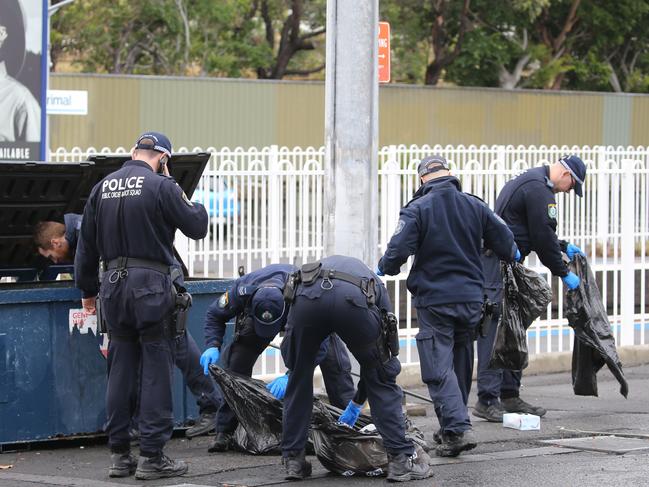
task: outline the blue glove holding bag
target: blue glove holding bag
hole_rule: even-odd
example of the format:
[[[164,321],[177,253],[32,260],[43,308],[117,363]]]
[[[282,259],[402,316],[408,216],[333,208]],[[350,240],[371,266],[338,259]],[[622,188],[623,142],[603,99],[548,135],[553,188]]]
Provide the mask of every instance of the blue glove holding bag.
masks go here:
[[[268,384],[266,387],[275,398],[279,400],[283,399],[285,395],[288,382],[288,373],[283,376],[278,377]]]
[[[362,409],[362,405],[358,405],[352,401],[350,401],[346,408],[340,416],[338,420],[341,423],[347,424],[351,427],[353,427],[358,419]]]
[[[573,272],[569,272],[567,275],[561,278],[563,282],[568,288],[569,290],[573,290],[579,287],[580,282],[580,278],[575,274]]]
[[[203,353],[200,358],[200,363],[203,368],[205,376],[209,374],[209,365],[213,364],[218,362],[220,355],[219,349],[215,347],[207,348]]]
[[[585,256],[585,254],[580,248],[573,244],[569,243],[566,249],[566,253],[571,262],[572,261],[575,255],[578,254]]]

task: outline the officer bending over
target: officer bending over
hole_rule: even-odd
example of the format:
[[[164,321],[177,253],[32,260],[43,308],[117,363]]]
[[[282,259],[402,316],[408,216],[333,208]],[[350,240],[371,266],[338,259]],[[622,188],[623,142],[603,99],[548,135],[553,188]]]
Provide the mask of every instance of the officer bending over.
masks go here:
[[[171,143],[162,133],[150,132],[139,137],[132,151],[132,159],[102,180],[93,188],[85,207],[75,262],[77,288],[81,288],[83,308],[88,312],[94,313],[98,291],[110,339],[108,348],[107,425],[112,464],[109,470],[109,476],[122,477],[135,472],[136,479],[152,479],[182,475],[188,470],[184,462],[171,460],[162,452],[173,431],[172,384],[174,338],[180,333],[172,319],[176,306],[177,293],[172,275],[174,269],[173,240],[177,228],[192,239],[204,238],[207,232],[208,218],[204,206],[190,201],[169,174],[166,164],[171,154]],[[133,411],[132,399],[137,392],[140,383],[139,421],[140,439],[140,458],[137,462],[130,452],[128,429]],[[98,281],[98,267],[100,258],[105,265],[101,288]]]
[[[416,336],[422,379],[427,385],[440,425],[440,430],[435,437],[440,444],[436,451],[439,456],[455,456],[476,446],[467,407],[473,368],[473,341],[482,310],[484,281],[480,257],[482,244],[491,249],[503,260],[514,261],[517,251],[511,231],[479,198],[462,192],[459,180],[450,175],[448,164],[442,156],[435,155],[423,158],[418,167],[418,172],[422,185],[408,204],[401,210],[398,225],[378,266],[378,272],[395,276],[411,254],[415,256],[407,281],[408,290],[413,294],[420,332]]]
[[[305,265],[295,277],[288,281],[287,298],[293,301],[288,316],[286,339],[291,363],[287,364],[291,370],[284,403],[282,449],[283,461],[286,468],[286,479],[293,480],[303,479],[311,474],[311,465],[304,457],[313,401],[313,372],[320,343],[331,333],[339,335],[361,366],[361,379],[371,407],[372,418],[381,436],[388,455],[388,481],[401,481],[423,479],[433,475],[426,455],[417,456],[412,441],[405,437],[405,419],[401,408],[402,392],[395,380],[402,367],[396,355],[399,351],[387,345],[382,315],[393,310],[385,287],[377,276],[358,259],[342,256],[331,256],[312,264]]]
[[[236,280],[232,287],[208,308],[205,325],[205,338],[207,347],[200,360],[207,376],[209,364],[218,363],[227,321],[237,317],[233,342],[224,349],[221,362],[225,369],[250,377],[255,363],[277,334],[285,328],[288,307],[284,300],[283,291],[287,278],[298,268],[287,264],[273,264],[245,275]],[[319,363],[331,405],[342,408],[351,403],[354,395],[354,385],[350,374],[351,366],[346,350],[338,337],[323,337]],[[219,452],[227,450],[230,443],[231,436],[238,424],[236,416],[224,400],[217,416],[216,437],[208,452]],[[285,392],[289,373],[271,382],[267,387],[276,398],[283,399]],[[282,353],[287,360],[287,352],[284,345],[286,337],[282,346]],[[362,403],[364,399],[354,398]]]
[[[199,363],[200,355],[199,348],[191,335],[186,332],[175,338],[175,364],[182,373],[189,389],[196,396],[199,409],[199,417],[195,425],[186,430],[186,436],[190,438],[205,434],[214,429],[215,418],[222,401],[220,393],[211,380],[204,375]],[[82,220],[82,215],[70,213],[64,215],[65,224],[52,221],[45,221],[37,223],[34,228],[34,241],[40,254],[58,264],[73,264]],[[54,279],[57,275],[46,270],[41,275],[41,279]],[[181,266],[176,262],[177,268]]]
[[[571,290],[579,287],[579,277],[570,271],[563,261],[561,251],[566,252],[570,260],[582,250],[572,244],[558,239],[556,233],[558,212],[555,197],[556,193],[573,191],[581,197],[587,167],[577,155],[570,155],[551,165],[530,169],[505,184],[496,201],[495,211],[507,223],[524,258],[534,250],[543,264]],[[473,414],[492,422],[501,422],[503,412],[519,412],[542,416],[547,413],[544,408],[527,403],[519,397],[522,372],[488,368],[499,316],[496,312],[486,337],[478,339],[478,399]],[[486,254],[483,258],[487,296],[494,303],[502,302],[502,278],[497,258]]]

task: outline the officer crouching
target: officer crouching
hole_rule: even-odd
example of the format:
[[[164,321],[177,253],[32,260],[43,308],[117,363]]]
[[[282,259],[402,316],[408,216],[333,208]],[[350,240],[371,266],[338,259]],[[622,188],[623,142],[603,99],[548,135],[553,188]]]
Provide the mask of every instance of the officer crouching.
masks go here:
[[[408,204],[401,210],[398,225],[378,266],[378,272],[396,276],[410,255],[414,255],[414,261],[407,280],[407,287],[414,297],[419,328],[416,338],[422,377],[434,402],[440,428],[435,437],[438,456],[456,456],[477,446],[466,405],[471,385],[473,362],[473,341],[482,310],[484,281],[481,260],[482,243],[504,261],[512,261],[519,255],[511,231],[478,197],[461,192],[460,180],[450,175],[448,164],[442,156],[434,155],[423,159],[417,168],[422,185]]]
[[[87,312],[95,313],[98,293],[101,300],[103,315],[109,333],[107,395],[106,399],[107,425],[112,464],[109,469],[110,477],[125,477],[135,473],[136,479],[153,479],[183,475],[188,469],[184,462],[171,460],[162,452],[173,431],[172,384],[174,338],[182,332],[182,320],[171,320],[174,314],[182,315],[186,309],[176,309],[178,300],[188,304],[187,296],[177,292],[173,281],[181,275],[174,271],[173,240],[177,228],[190,238],[201,239],[207,234],[208,217],[203,205],[190,202],[178,184],[170,177],[166,164],[171,154],[171,143],[167,137],[157,132],[147,132],[140,137],[132,151],[132,159],[103,179],[94,187],[85,206],[75,261],[76,285],[82,292],[82,305]],[[139,405],[140,453],[139,462],[130,452],[129,426],[134,410],[138,384],[140,384]],[[100,258],[104,265],[103,279],[99,287],[98,272]]]
[[[313,401],[313,372],[320,343],[331,333],[335,333],[342,339],[361,366],[361,380],[370,404],[373,420],[381,436],[388,455],[388,481],[416,480],[433,476],[426,454],[416,455],[413,442],[405,437],[405,420],[401,406],[402,392],[395,380],[401,369],[400,361],[388,349],[383,331],[382,313],[393,310],[385,287],[377,276],[358,259],[342,256],[331,256],[313,264],[306,264],[287,284],[285,295],[292,304],[288,315],[287,334],[291,373],[284,401],[282,445],[282,454],[288,480],[300,480],[311,475],[311,465],[304,457]]]

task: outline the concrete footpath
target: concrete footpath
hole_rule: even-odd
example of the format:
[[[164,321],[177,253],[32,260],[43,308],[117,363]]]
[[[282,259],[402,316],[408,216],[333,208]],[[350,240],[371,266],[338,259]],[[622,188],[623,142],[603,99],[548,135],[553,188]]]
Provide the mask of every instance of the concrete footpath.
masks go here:
[[[499,424],[489,423],[474,417],[473,424],[480,443],[476,449],[455,459],[432,458],[435,474],[432,479],[406,484],[426,486],[584,486],[649,486],[649,364],[625,369],[630,388],[629,398],[625,400],[618,392],[618,386],[607,369],[599,373],[599,398],[574,396],[569,373],[538,375],[524,379],[523,399],[548,408],[548,414],[542,419],[540,431],[528,432],[506,429]],[[86,445],[0,454],[0,486],[24,487],[36,486],[113,487],[123,485],[245,486],[286,485],[279,456],[252,456],[238,453],[208,454],[206,450],[210,436],[189,441],[183,438],[172,439],[166,451],[171,457],[185,459],[191,465],[188,474],[179,478],[159,481],[139,482],[131,478],[116,480],[107,477],[108,451],[105,445]],[[345,478],[329,474],[313,456],[314,474],[309,480],[295,484],[310,486],[356,485],[386,485],[385,478]],[[430,404],[426,416],[411,418],[430,440],[438,425]],[[566,446],[566,439],[593,437],[581,441],[581,445]],[[426,395],[425,388],[412,389]],[[475,403],[475,385],[470,406]]]

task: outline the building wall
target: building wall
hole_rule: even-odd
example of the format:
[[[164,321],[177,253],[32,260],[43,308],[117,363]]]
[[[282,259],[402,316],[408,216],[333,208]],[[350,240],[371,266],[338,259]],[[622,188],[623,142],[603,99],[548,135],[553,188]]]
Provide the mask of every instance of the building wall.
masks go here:
[[[128,147],[141,131],[157,130],[167,133],[177,147],[243,147],[272,145],[289,146],[322,146],[324,130],[324,83],[304,82],[71,74],[53,74],[50,79],[51,89],[88,90],[89,111],[87,116],[50,116],[50,147]],[[649,119],[649,96],[641,95],[457,88],[437,88],[402,85],[385,85],[380,88],[380,145],[398,144],[535,145],[649,145],[649,134],[645,127]]]

